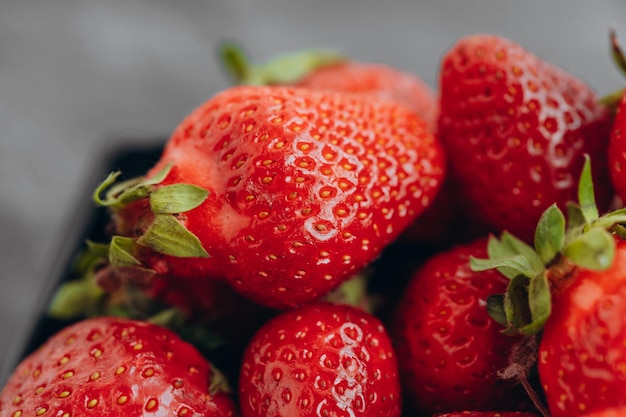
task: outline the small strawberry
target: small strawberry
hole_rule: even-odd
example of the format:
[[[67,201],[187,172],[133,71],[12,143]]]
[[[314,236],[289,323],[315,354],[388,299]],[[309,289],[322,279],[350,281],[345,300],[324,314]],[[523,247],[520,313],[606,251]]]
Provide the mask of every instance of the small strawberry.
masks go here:
[[[505,291],[508,280],[496,270],[477,273],[470,270],[469,257],[487,255],[487,238],[479,238],[467,244],[457,246],[433,256],[414,274],[404,292],[392,317],[390,326],[399,361],[405,396],[411,408],[428,412],[447,412],[461,409],[494,410],[522,402],[523,392],[511,381],[504,381],[497,373],[508,366],[512,348],[521,338],[502,335],[500,326],[490,318],[485,307],[489,295]]]
[[[512,279],[506,292],[493,307],[494,317],[507,326],[506,332],[529,334],[541,333],[541,339],[537,354],[539,378],[552,417],[581,416],[591,412],[626,405],[626,325],[623,318],[626,313],[626,243],[623,223],[626,223],[626,210],[622,208],[600,217],[594,201],[590,167],[586,162],[579,184],[579,205],[568,205],[568,218],[554,205],[545,211],[536,227],[535,248],[524,245],[512,246],[503,241],[491,241],[490,261],[472,259],[473,269],[498,268]]]
[[[380,63],[355,61],[333,51],[323,50],[305,50],[281,55],[259,65],[253,64],[240,47],[232,43],[227,43],[220,49],[222,62],[226,70],[236,84],[289,85],[321,90],[372,95],[378,99],[395,101],[406,105],[418,114],[433,130],[436,122],[437,99],[432,88],[416,75],[392,66]]]
[[[192,112],[178,127],[167,144],[161,158],[145,178],[114,185],[102,196],[115,180],[115,174],[108,178],[96,192],[96,202],[110,207],[116,235],[103,251],[112,270],[124,276],[143,277],[149,282],[156,276],[169,280],[186,280],[189,291],[203,291],[207,280],[224,279],[238,291],[258,303],[277,308],[291,307],[318,299],[368,264],[420,214],[429,206],[441,183],[445,170],[441,148],[422,120],[406,107],[390,102],[373,100],[361,95],[348,95],[297,88],[244,86],[223,91]]]
[[[376,318],[355,307],[325,303],[315,303],[280,314],[261,328],[254,337],[244,355],[239,382],[239,401],[243,417],[282,416],[286,417],[313,416],[399,416],[401,400],[396,358],[384,327]]]
[[[459,40],[443,57],[440,74],[440,110],[437,134],[448,152],[450,173],[467,200],[467,212],[491,225],[493,231],[507,230],[527,242],[532,242],[534,227],[542,212],[554,202],[562,206],[576,198],[576,178],[583,164],[583,154],[588,153],[593,161],[598,204],[601,210],[606,209],[612,197],[606,157],[611,120],[610,113],[588,86],[574,76],[534,55],[512,41],[494,35],[474,35]]]
[[[455,412],[442,414],[438,414],[432,417],[539,417],[537,414],[525,412],[505,411],[500,412],[494,411],[463,411],[461,412]]]
[[[149,323],[116,318],[98,318],[78,322],[53,335],[46,343],[20,363],[0,394],[0,416],[50,416],[67,417],[124,415],[133,416],[175,415],[180,416],[233,416],[238,414],[223,377],[193,347],[168,330]]]

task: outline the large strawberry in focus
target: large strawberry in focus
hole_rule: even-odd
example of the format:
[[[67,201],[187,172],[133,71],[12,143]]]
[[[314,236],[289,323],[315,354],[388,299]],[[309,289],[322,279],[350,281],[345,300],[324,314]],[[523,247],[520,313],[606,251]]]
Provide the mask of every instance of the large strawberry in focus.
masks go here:
[[[497,271],[491,270],[478,273],[470,270],[469,260],[471,256],[487,256],[487,238],[480,238],[466,244],[459,245],[431,257],[412,277],[399,302],[390,324],[391,332],[397,352],[407,403],[412,409],[424,412],[447,412],[466,409],[477,410],[494,410],[517,406],[523,403],[524,393],[514,381],[501,379],[498,373],[508,366],[513,347],[521,339],[502,334],[500,325],[489,317],[486,307],[488,297],[493,294],[504,292],[509,281]]]
[[[543,60],[510,40],[492,35],[472,35],[459,40],[443,57],[440,74],[440,108],[438,134],[448,153],[450,164],[450,174],[466,198],[468,212],[489,224],[494,231],[506,230],[531,243],[535,225],[543,211],[554,202],[563,207],[569,201],[575,201],[578,174],[583,164],[583,154],[588,153],[593,161],[598,205],[602,212],[608,205],[612,196],[606,158],[611,118],[609,112],[589,86],[565,71]]]
[[[388,336],[381,322],[373,316],[352,306],[326,303],[315,303],[282,313],[263,326],[253,338],[244,355],[239,381],[239,401],[243,417],[306,417],[310,416],[399,417],[401,401],[397,361]]]
[[[124,319],[104,317],[82,321],[63,329],[20,363],[0,393],[0,416],[70,416],[74,417],[91,416],[98,417],[121,415],[132,417],[162,415],[231,417],[239,414],[224,379],[195,348],[170,331],[149,323]]]
[[[318,299],[368,264],[418,216],[428,207],[441,184],[445,169],[442,149],[419,116],[405,107],[389,101],[379,101],[360,95],[349,95],[298,88],[245,86],[224,90],[192,112],[175,130],[158,162],[145,178],[111,186],[116,176],[109,177],[96,193],[98,203],[110,206],[116,235],[108,247],[108,261],[120,274],[128,276],[158,276],[168,280],[186,280],[201,292],[207,280],[224,279],[238,291],[258,303],[277,308],[291,307]]]

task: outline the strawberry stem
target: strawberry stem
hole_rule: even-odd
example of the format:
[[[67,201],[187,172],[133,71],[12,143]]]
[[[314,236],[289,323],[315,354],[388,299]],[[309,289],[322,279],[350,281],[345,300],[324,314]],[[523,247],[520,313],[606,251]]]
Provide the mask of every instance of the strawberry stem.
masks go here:
[[[316,69],[344,61],[346,57],[333,50],[313,49],[303,50],[280,55],[262,64],[253,64],[240,46],[233,42],[223,43],[220,49],[220,60],[225,70],[235,84],[240,85],[292,85],[297,83]]]

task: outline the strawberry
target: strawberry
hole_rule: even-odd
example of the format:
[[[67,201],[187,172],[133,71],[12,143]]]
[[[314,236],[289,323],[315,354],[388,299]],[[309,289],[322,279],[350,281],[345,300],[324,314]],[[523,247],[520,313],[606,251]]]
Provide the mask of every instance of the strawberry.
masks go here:
[[[562,206],[576,198],[576,178],[583,164],[583,154],[589,154],[594,165],[597,202],[601,210],[606,210],[612,196],[606,157],[611,119],[609,111],[600,101],[590,87],[571,74],[543,60],[510,40],[492,35],[472,35],[459,40],[443,57],[440,74],[440,111],[438,123],[438,135],[448,153],[450,164],[450,175],[464,195],[468,212],[474,217],[488,223],[495,232],[506,230],[528,242],[532,242],[534,227],[543,211],[554,202]]]
[[[521,339],[501,334],[500,326],[490,318],[485,307],[489,295],[505,291],[508,280],[495,270],[478,273],[471,271],[469,265],[470,256],[482,256],[487,254],[487,238],[479,238],[469,243],[460,245],[434,255],[414,274],[399,301],[396,310],[392,316],[390,326],[399,361],[405,396],[411,408],[425,412],[448,412],[461,409],[486,410],[496,410],[520,401],[522,394],[512,381],[506,381],[498,376],[498,372],[508,366],[513,345]]]
[[[626,313],[626,243],[623,223],[626,223],[626,210],[622,209],[600,216],[594,201],[590,167],[588,161],[584,166],[579,185],[579,205],[569,205],[567,219],[555,204],[544,212],[536,228],[535,249],[522,245],[513,246],[496,241],[491,242],[490,260],[471,260],[475,270],[494,267],[506,272],[511,282],[498,307],[494,306],[495,316],[507,326],[507,332],[517,332],[528,335],[541,333],[541,340],[537,352],[539,379],[552,417],[579,416],[611,407],[626,406],[624,394],[626,390],[626,325],[623,318]]]
[[[207,280],[224,279],[238,291],[258,303],[275,308],[293,307],[318,299],[368,264],[420,214],[429,206],[445,174],[443,151],[418,115],[403,106],[390,102],[373,100],[361,95],[348,95],[297,88],[245,86],[227,89],[206,102],[184,119],[170,138],[160,159],[144,178],[114,185],[102,196],[117,176],[111,175],[96,191],[96,202],[110,207],[116,235],[103,251],[109,264],[121,275],[162,277],[166,280],[185,280],[192,283],[185,288],[203,291]]]
[[[524,412],[506,411],[499,412],[495,411],[463,411],[461,412],[455,412],[435,415],[434,417],[538,417],[538,415],[533,413]]]
[[[322,90],[371,95],[379,99],[396,101],[409,107],[425,120],[431,129],[435,128],[437,104],[435,93],[419,76],[392,66],[381,63],[356,61],[333,51],[323,50],[306,50],[280,55],[262,64],[253,64],[240,46],[232,43],[223,44],[220,52],[222,63],[230,76],[236,84],[290,85]]]
[[[254,336],[245,353],[239,380],[239,401],[243,417],[283,416],[288,417],[311,416],[400,416],[400,390],[396,358],[386,331],[378,319],[363,311],[351,306],[326,303],[315,303],[282,313],[263,326]]]
[[[105,317],[77,322],[53,335],[46,343],[20,363],[0,394],[0,414],[4,416],[110,416],[114,415],[137,416],[169,415],[186,416],[237,416],[235,404],[221,375],[193,347],[168,330],[149,323],[116,318]]]

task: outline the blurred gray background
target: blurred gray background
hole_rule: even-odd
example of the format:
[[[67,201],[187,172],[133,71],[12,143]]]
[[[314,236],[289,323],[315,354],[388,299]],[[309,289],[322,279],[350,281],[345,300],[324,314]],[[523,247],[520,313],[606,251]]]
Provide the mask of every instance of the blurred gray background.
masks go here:
[[[461,36],[478,32],[498,33],[517,41],[535,53],[576,74],[603,95],[626,84],[609,59],[608,32],[613,26],[626,42],[626,0],[536,0],[516,1],[494,0],[383,0],[321,0],[315,1],[275,0],[106,0],[56,0],[52,1],[2,0],[0,8],[0,372],[8,372],[33,320],[33,313],[57,276],[63,246],[76,237],[70,233],[77,207],[92,204],[84,186],[91,183],[103,145],[113,137],[130,137],[142,141],[169,134],[185,114],[229,83],[216,60],[216,47],[222,40],[239,40],[258,61],[282,52],[311,47],[335,48],[359,60],[384,62],[417,74],[435,87],[440,56]]]

